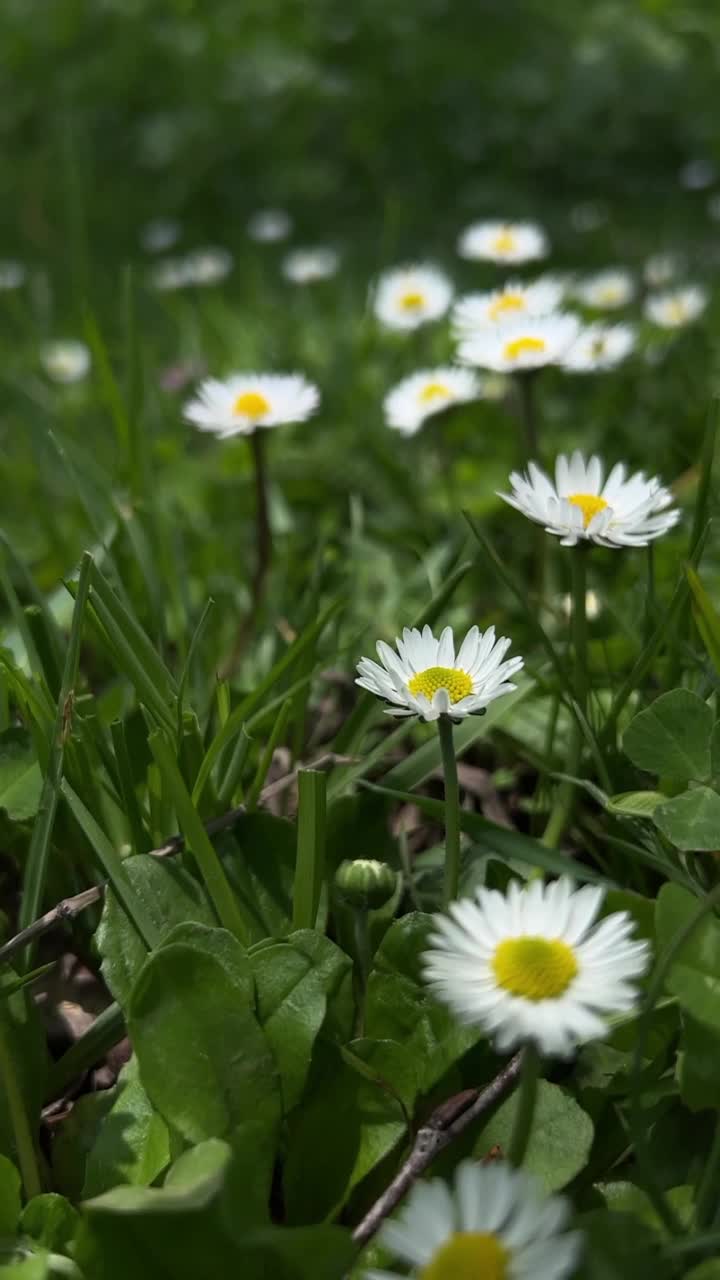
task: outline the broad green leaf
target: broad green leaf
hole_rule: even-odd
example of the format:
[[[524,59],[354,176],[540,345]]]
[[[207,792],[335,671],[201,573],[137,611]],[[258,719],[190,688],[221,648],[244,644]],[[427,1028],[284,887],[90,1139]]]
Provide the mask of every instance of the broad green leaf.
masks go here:
[[[681,782],[705,780],[710,774],[710,738],[715,718],[710,707],[695,694],[685,689],[675,689],[659,697],[647,708],[634,717],[623,736],[623,749],[637,767],[651,773]]]
[[[682,1020],[682,1040],[677,1062],[677,1074],[682,1100],[691,1111],[700,1111],[709,1108],[720,1109],[720,1073],[717,1068],[720,1057],[720,1027],[714,1030],[685,1013]]]
[[[4,1264],[0,1262],[0,1280],[45,1280],[50,1275],[47,1253],[37,1253],[16,1261],[9,1262]]]
[[[31,737],[27,730],[19,728],[9,728],[0,734],[0,809],[4,809],[12,821],[24,821],[37,814],[42,786],[42,778]]]
[[[715,915],[706,915],[698,924],[691,935],[678,950],[668,976],[667,987],[678,999],[684,1010],[709,1028],[720,1029],[720,923]],[[664,885],[659,893],[656,908],[656,927],[659,947],[668,947],[698,911],[698,900],[686,890],[674,885]]]
[[[564,1187],[586,1166],[594,1136],[593,1122],[571,1095],[557,1085],[541,1079],[539,1087],[527,1152],[522,1165],[534,1175],[547,1193]],[[501,1106],[485,1126],[475,1146],[474,1153],[477,1158],[485,1158],[496,1145],[503,1153],[507,1153],[518,1107],[518,1093],[513,1093]]]
[[[39,1245],[55,1253],[63,1254],[67,1253],[74,1240],[79,1221],[79,1213],[66,1198],[55,1193],[47,1193],[35,1197],[25,1206],[20,1219],[19,1229],[21,1233],[31,1238]]]
[[[55,1188],[73,1202],[81,1201],[87,1161],[101,1128],[102,1122],[113,1103],[113,1091],[108,1090],[86,1094],[77,1099],[71,1111],[59,1127],[53,1146],[53,1175]]]
[[[720,1280],[720,1258],[713,1258],[701,1263],[684,1274],[683,1280]]]
[[[630,791],[611,796],[607,804],[607,808],[610,813],[625,817],[652,818],[657,806],[667,798],[662,793],[654,791]]]
[[[701,786],[686,791],[656,807],[653,816],[656,826],[674,845],[683,850],[720,850],[720,795],[709,787]]]
[[[229,881],[241,904],[244,917],[250,928],[251,941],[260,941],[270,936],[279,937],[287,935],[292,930],[292,896],[296,851],[296,834],[294,826],[289,822],[266,813],[258,812],[241,817],[231,835],[218,844]]]
[[[0,1155],[0,1236],[14,1236],[21,1208],[21,1181],[19,1173],[13,1162],[4,1156]]]
[[[668,978],[668,989],[678,997],[679,1002],[684,1009],[698,1020],[714,1030],[720,1031],[720,976],[713,974],[706,974],[682,964],[674,964]]]
[[[633,1280],[668,1280],[676,1274],[670,1263],[661,1254],[661,1239],[656,1232],[631,1211],[598,1210],[580,1215],[577,1224],[583,1234],[583,1245],[580,1261],[574,1280],[628,1280],[629,1268]]]
[[[137,1061],[134,1056],[121,1073],[114,1091],[114,1100],[109,1111],[102,1121],[87,1162],[82,1198],[94,1197],[120,1184],[150,1186],[171,1161],[171,1140],[167,1125],[150,1103],[138,1076]]]

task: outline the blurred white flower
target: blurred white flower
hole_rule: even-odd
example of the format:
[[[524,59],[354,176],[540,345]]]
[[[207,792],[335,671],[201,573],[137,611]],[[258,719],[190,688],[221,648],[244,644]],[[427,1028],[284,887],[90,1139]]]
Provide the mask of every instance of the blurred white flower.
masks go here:
[[[708,157],[695,157],[684,164],[680,170],[679,175],[680,184],[687,190],[702,190],[711,185],[716,179],[718,173],[715,165]]]
[[[173,291],[184,287],[189,283],[186,263],[185,259],[164,259],[153,266],[149,273],[149,280],[152,287],[159,291]]]
[[[451,313],[451,325],[456,339],[464,338],[477,330],[516,318],[528,316],[535,317],[547,315],[555,311],[563,299],[564,285],[553,277],[547,276],[530,283],[510,281],[500,289],[482,293],[473,293],[462,296],[456,300]]]
[[[480,380],[472,371],[448,366],[417,372],[402,380],[386,396],[383,405],[387,425],[400,431],[406,435],[412,435],[419,429],[427,418],[444,410],[454,404],[463,403],[479,398],[483,392]]]
[[[670,329],[681,327],[693,321],[705,310],[708,302],[708,295],[705,289],[697,285],[690,285],[648,296],[645,305],[645,315],[651,322],[661,328]]]
[[[178,221],[171,219],[152,219],[141,229],[140,238],[141,247],[147,252],[152,253],[162,252],[174,246],[180,238],[181,232],[181,226]]]
[[[459,358],[463,363],[504,373],[522,371],[560,362],[580,333],[580,322],[574,315],[558,313],[543,317],[512,320],[494,327],[475,331],[460,342],[458,350]]]
[[[26,270],[23,264],[14,260],[0,260],[0,291],[13,290],[22,286],[26,278]]]
[[[301,374],[270,374],[236,373],[223,380],[208,377],[200,386],[196,397],[184,407],[184,418],[200,430],[212,432],[224,438],[240,434],[250,434],[258,429],[305,421],[316,411],[321,397],[317,388]]]
[[[439,269],[431,265],[418,264],[390,270],[382,274],[374,286],[372,292],[373,309],[377,318],[385,327],[400,330],[412,330],[445,314],[452,299],[453,287],[447,276]]]
[[[258,242],[269,243],[281,241],[287,238],[292,228],[292,220],[286,211],[279,209],[264,209],[258,211],[249,218],[247,225],[247,232],[250,238]]]
[[[233,266],[233,255],[225,248],[212,246],[199,249],[188,254],[184,261],[184,270],[186,283],[197,286],[204,286],[218,283],[227,277]]]
[[[510,222],[485,221],[472,224],[463,231],[458,239],[457,250],[461,257],[473,260],[484,260],[502,263],[521,263],[543,258],[547,255],[549,246],[545,232],[537,224],[526,222]]]
[[[45,344],[40,351],[40,359],[47,375],[54,381],[65,384],[73,383],[86,378],[91,366],[91,354],[89,348],[80,340],[58,340]]]
[[[661,287],[670,283],[677,277],[682,265],[676,254],[668,253],[657,253],[646,260],[643,270],[643,276],[646,283],[653,288]]]
[[[316,247],[314,248],[299,248],[288,253],[283,260],[281,269],[284,276],[293,283],[300,284],[311,283],[329,278],[335,275],[339,266],[339,255],[335,249],[328,247]]]
[[[631,301],[635,292],[634,282],[630,273],[622,269],[608,269],[577,283],[574,290],[576,298],[585,305],[594,309],[614,309],[623,307]]]
[[[716,221],[720,221],[720,192],[715,192],[708,198],[707,205],[707,211],[709,216]]]
[[[612,325],[593,323],[583,328],[578,337],[560,361],[562,368],[574,372],[607,371],[614,368],[628,356],[635,346],[635,331],[631,326],[623,324]]]

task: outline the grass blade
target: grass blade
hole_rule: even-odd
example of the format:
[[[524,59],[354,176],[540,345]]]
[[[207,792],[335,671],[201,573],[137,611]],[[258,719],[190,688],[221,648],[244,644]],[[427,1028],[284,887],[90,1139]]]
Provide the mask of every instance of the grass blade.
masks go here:
[[[270,736],[261,755],[253,781],[248,790],[246,798],[246,806],[248,810],[254,809],[257,805],[276,747],[280,744],[288,724],[289,719],[294,707],[294,700],[290,697],[283,704],[273,726]]]

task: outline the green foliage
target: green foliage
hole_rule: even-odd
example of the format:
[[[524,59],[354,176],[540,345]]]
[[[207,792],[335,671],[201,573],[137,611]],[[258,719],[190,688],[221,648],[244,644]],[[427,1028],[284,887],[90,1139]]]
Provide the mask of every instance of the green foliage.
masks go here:
[[[561,1088],[545,1080],[539,1082],[538,1095],[524,1164],[548,1192],[558,1190],[571,1181],[586,1165],[593,1142],[594,1132],[592,1121],[572,1097]],[[501,1106],[486,1126],[476,1144],[474,1153],[482,1159],[499,1146],[501,1153],[507,1153],[517,1112],[518,1098],[515,1094]]]

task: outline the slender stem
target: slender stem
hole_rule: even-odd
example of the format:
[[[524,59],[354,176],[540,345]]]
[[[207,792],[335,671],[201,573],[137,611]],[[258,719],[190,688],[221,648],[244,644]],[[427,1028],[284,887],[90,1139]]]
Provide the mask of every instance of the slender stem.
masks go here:
[[[583,718],[587,720],[588,685],[586,594],[586,560],[587,548],[581,544],[571,551],[572,607],[571,622],[574,668],[575,701]],[[571,817],[575,801],[576,789],[573,783],[562,782],[557,790],[555,801],[541,842],[548,847],[556,847]],[[570,733],[565,773],[571,776],[576,776],[579,764],[582,745],[582,732],[579,721],[573,716]]]
[[[647,572],[644,629],[644,644],[648,643],[652,636],[654,628],[655,610],[655,577],[654,544],[649,542],[646,549],[646,568]]]
[[[256,528],[256,548],[257,556],[255,573],[252,586],[252,603],[254,611],[258,608],[263,596],[265,581],[270,567],[272,556],[272,536],[269,513],[267,460],[266,455],[265,440],[262,429],[256,429],[249,437],[254,469],[256,504],[255,512]]]
[[[695,1224],[697,1229],[701,1230],[711,1225],[718,1198],[717,1191],[720,1178],[720,1114],[715,1123],[715,1128],[712,1142],[697,1191],[695,1213]]]
[[[355,1004],[355,1020],[354,1035],[361,1038],[364,1034],[365,1002],[366,992],[371,960],[371,949],[367,910],[363,908],[352,908],[353,920],[353,943],[354,953],[353,984]]]
[[[520,404],[520,411],[528,460],[540,461],[539,450],[539,440],[537,406],[535,390],[537,370],[522,371],[516,375],[516,382]]]
[[[539,1051],[533,1042],[529,1042],[523,1052],[516,1114],[508,1152],[508,1160],[517,1167],[522,1164],[528,1146],[537,1097],[542,1061]]]
[[[443,904],[445,908],[458,896],[460,872],[460,834],[459,811],[459,790],[457,768],[453,738],[453,729],[452,722],[448,716],[442,715],[438,719],[438,726],[444,773],[445,807],[445,858]]]
[[[43,1192],[36,1150],[15,1065],[7,1038],[7,1025],[2,1014],[0,1014],[0,1077],[9,1109],[21,1175],[27,1201]]]

